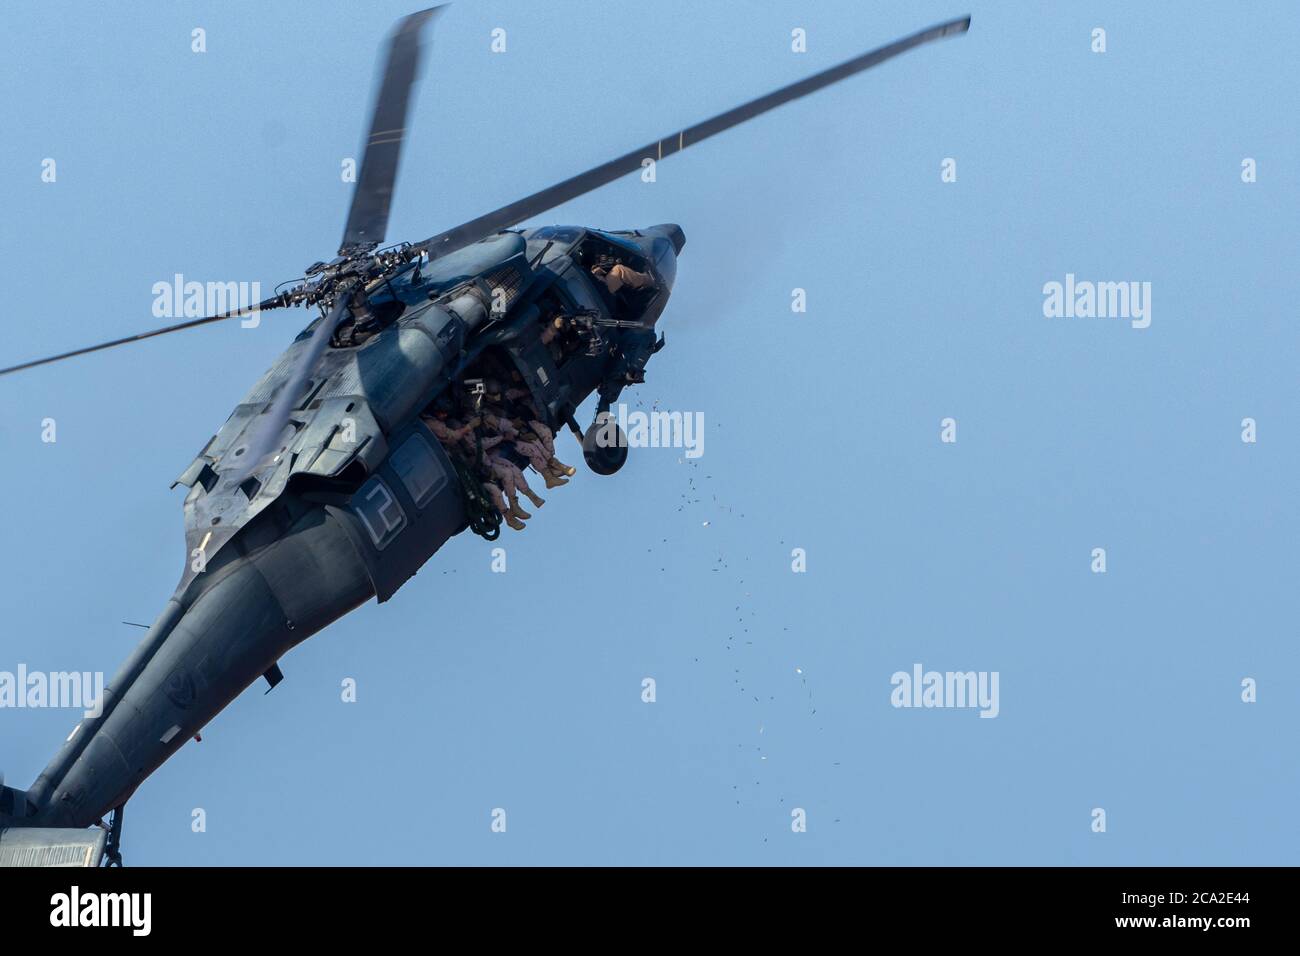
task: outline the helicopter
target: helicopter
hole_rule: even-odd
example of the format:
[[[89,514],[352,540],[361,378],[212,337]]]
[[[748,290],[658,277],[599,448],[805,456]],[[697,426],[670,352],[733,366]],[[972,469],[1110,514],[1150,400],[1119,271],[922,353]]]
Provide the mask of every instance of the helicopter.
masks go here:
[[[278,662],[290,649],[372,598],[386,603],[448,540],[468,529],[492,541],[502,520],[470,463],[440,442],[427,421],[432,409],[450,399],[475,409],[503,379],[553,431],[566,428],[581,440],[586,464],[596,475],[614,475],[627,459],[627,443],[608,413],[623,389],[643,381],[646,363],[666,345],[656,327],[671,294],[686,234],[674,223],[618,231],[576,226],[519,227],[527,220],[748,120],[935,40],[968,31],[969,16],[932,26],[669,135],[531,195],[419,242],[383,245],[426,28],[443,8],[433,7],[398,20],[390,39],[341,244],[333,258],[315,263],[270,298],[251,305],[0,369],[1,376],[199,326],[294,306],[317,312],[172,485],[184,487],[186,566],[177,588],[141,641],[106,686],[94,714],[82,720],[28,790],[0,785],[0,865],[119,864],[125,802],[150,775],[260,677],[273,689],[284,677]],[[574,415],[593,393],[598,397],[595,418],[584,432]],[[619,289],[602,278],[619,266],[643,279]],[[565,328],[558,341],[546,329]]]

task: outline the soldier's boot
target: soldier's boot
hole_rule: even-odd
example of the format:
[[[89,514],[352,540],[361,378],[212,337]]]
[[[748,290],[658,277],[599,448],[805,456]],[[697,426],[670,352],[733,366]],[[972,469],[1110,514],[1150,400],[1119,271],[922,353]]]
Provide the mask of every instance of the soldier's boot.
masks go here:
[[[550,465],[553,471],[564,476],[571,477],[576,474],[576,468],[566,465],[553,456],[550,460]]]
[[[507,513],[505,517],[505,521],[508,526],[514,530],[519,531],[525,530],[526,527],[524,523],[512,513]]]
[[[540,498],[537,494],[530,489],[526,488],[522,490],[525,496],[538,508],[542,507],[545,503],[544,499]]]
[[[510,504],[506,514],[517,519],[529,520],[532,516],[530,513],[526,512],[519,506],[517,497],[511,496],[509,500]]]
[[[545,482],[545,486],[549,489],[563,486],[567,484],[568,480],[555,474],[552,470],[549,469],[542,473]]]

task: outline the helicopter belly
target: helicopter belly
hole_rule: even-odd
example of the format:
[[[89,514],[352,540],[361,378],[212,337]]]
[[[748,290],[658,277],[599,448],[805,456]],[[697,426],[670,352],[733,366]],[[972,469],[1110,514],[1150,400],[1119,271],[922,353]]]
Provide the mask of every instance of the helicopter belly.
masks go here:
[[[62,773],[54,765],[42,775],[44,787],[32,789],[43,805],[28,825],[88,826],[125,801],[140,783],[247,687],[268,671],[285,652],[373,595],[370,576],[338,519],[319,507],[305,512],[290,533],[267,546],[238,556],[213,571],[213,578],[195,597],[130,683],[119,685],[120,672],[108,688],[106,713],[75,731],[68,744],[81,750]]]
[[[467,526],[457,475],[438,442],[419,421],[393,434],[387,459],[348,500],[326,505],[303,503],[288,529],[272,527],[270,517],[246,527],[221,556],[170,602],[142,643],[106,687],[104,712],[80,725],[28,795],[41,811],[25,825],[87,826],[124,802],[139,784],[258,678],[267,675],[288,650],[373,596],[386,601],[452,536]]]

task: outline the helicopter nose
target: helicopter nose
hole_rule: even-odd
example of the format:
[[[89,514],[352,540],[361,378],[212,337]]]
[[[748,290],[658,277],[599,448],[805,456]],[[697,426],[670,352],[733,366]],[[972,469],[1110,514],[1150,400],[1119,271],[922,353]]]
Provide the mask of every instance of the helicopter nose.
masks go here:
[[[654,264],[654,270],[663,286],[670,290],[674,284],[676,272],[676,258],[685,242],[684,234],[680,226],[673,224],[661,224],[642,231],[642,242]]]
[[[685,237],[682,228],[676,224],[669,223],[653,226],[643,231],[650,235],[665,238],[671,242],[674,250],[674,254],[680,254],[685,242]]]

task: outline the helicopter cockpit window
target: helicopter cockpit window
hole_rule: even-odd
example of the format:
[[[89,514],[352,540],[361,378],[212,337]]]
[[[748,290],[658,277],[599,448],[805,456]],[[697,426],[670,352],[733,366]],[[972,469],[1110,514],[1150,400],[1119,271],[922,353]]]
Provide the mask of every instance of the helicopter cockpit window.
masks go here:
[[[616,263],[653,277],[653,273],[642,251],[629,241],[591,230],[571,253],[574,262],[586,276],[592,288],[615,319],[633,319],[640,315],[659,292],[657,284],[653,283],[641,290],[625,286],[616,294],[610,292],[606,282],[592,273],[592,267],[601,266],[606,270]]]
[[[553,241],[557,244],[569,244],[579,239],[584,230],[576,227],[547,226],[538,229],[529,234],[530,239]]]
[[[618,261],[640,272],[649,271],[646,258],[639,248],[623,241],[614,242],[612,237],[592,231],[584,239],[574,250],[572,254],[574,259],[585,271],[603,260],[610,259]]]
[[[612,245],[621,250],[626,254],[639,259],[643,258],[643,252],[635,243],[628,238],[600,231],[593,230],[592,233]]]
[[[531,268],[535,269],[546,264],[556,257],[566,253],[572,245],[581,238],[585,230],[573,227],[556,227],[552,226],[535,229],[525,234],[527,254]]]

